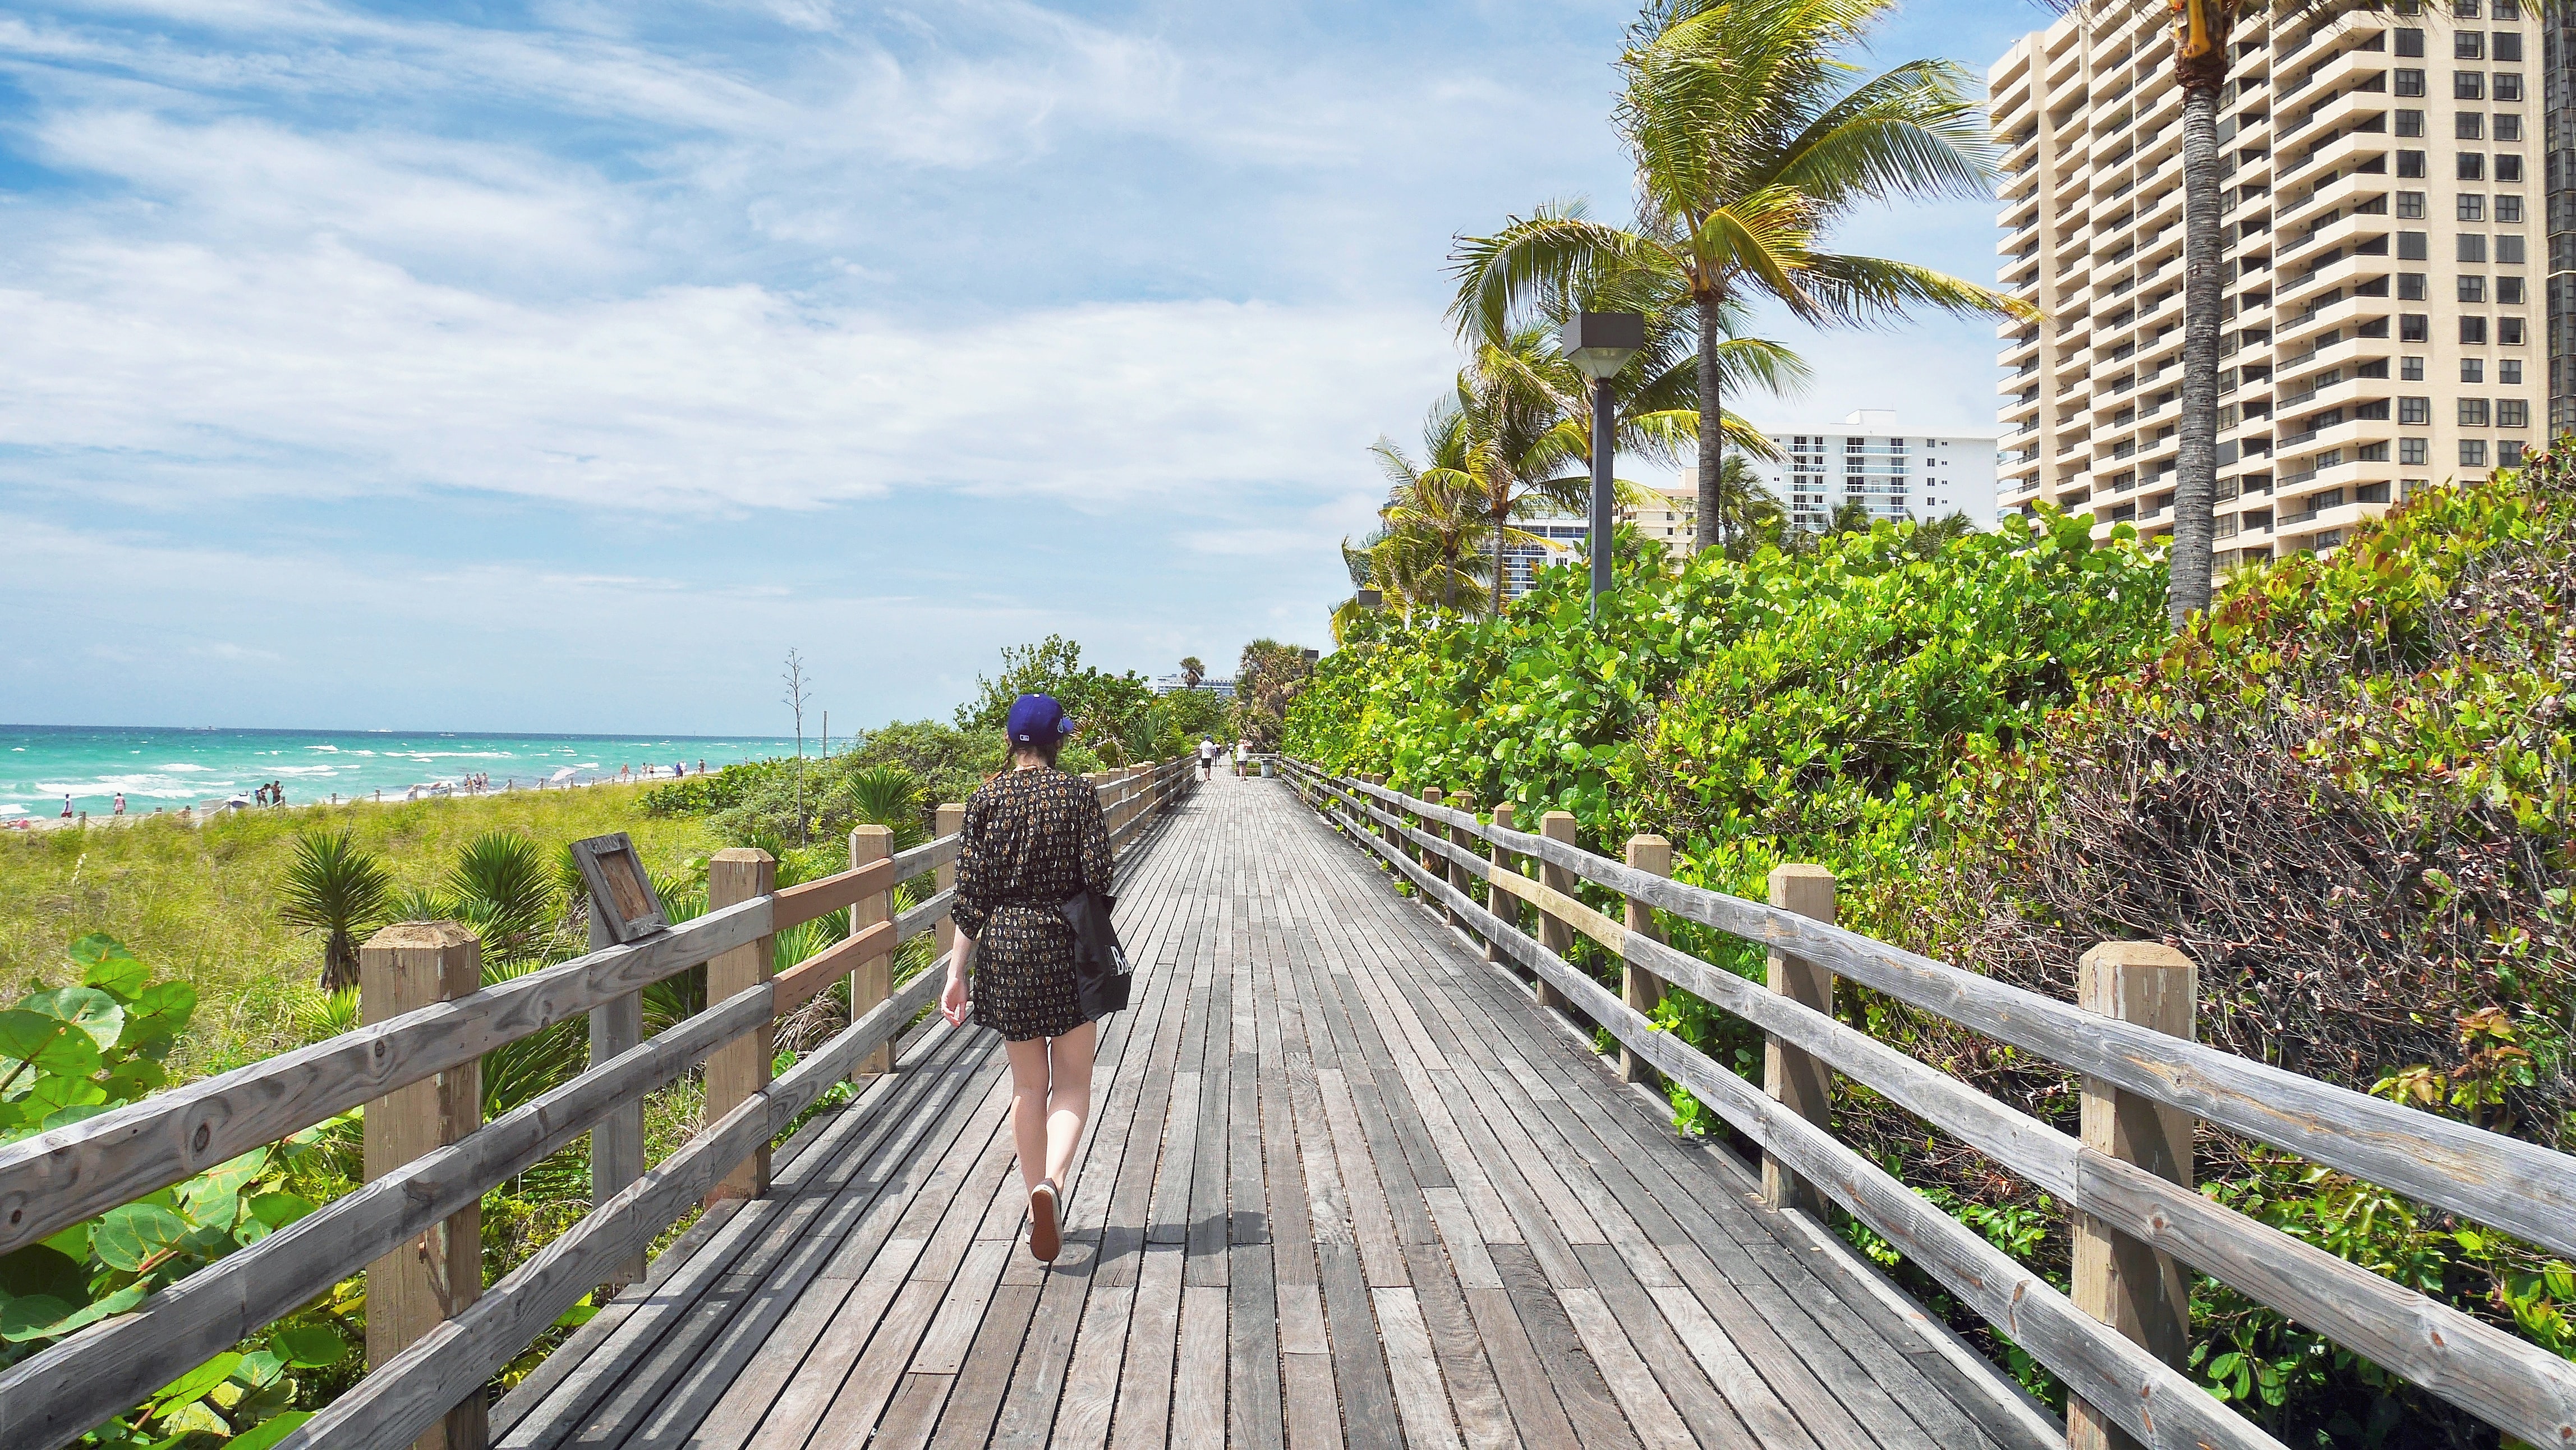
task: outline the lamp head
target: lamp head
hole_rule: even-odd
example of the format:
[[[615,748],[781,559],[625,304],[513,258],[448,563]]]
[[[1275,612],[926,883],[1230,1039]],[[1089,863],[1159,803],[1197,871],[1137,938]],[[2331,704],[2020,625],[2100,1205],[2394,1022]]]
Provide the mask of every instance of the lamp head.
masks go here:
[[[1633,355],[1645,347],[1645,321],[1641,314],[1622,312],[1584,312],[1578,312],[1564,323],[1560,331],[1560,349],[1564,356],[1588,377],[1598,380],[1613,376]]]

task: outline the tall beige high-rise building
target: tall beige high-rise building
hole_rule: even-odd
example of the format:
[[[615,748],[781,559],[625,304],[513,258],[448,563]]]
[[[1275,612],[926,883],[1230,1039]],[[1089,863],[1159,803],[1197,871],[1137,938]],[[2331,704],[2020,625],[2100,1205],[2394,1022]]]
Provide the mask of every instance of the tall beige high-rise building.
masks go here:
[[[2532,0],[2403,1],[2334,18],[2264,21],[2257,5],[2235,35],[2234,77],[2221,108],[2225,277],[2216,545],[2220,565],[2339,546],[2355,523],[2424,484],[2481,477],[2545,442],[2548,371],[2542,322],[2547,263],[2539,156],[2541,35]],[[1992,118],[2006,151],[2000,275],[2006,288],[2045,309],[2042,323],[2003,326],[1999,507],[2011,511],[2043,500],[2151,534],[2171,529],[2182,336],[2181,128],[2168,3],[2126,0],[2026,36],[1990,69]]]

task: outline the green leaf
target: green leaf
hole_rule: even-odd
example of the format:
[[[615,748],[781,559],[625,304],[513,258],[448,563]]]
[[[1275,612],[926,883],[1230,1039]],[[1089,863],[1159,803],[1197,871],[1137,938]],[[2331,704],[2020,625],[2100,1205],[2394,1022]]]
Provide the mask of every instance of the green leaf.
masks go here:
[[[327,1325],[291,1326],[278,1330],[270,1336],[271,1347],[297,1368],[319,1368],[336,1364],[348,1354],[348,1345],[338,1332]]]
[[[154,1204],[132,1204],[111,1211],[103,1217],[93,1235],[93,1252],[107,1265],[126,1272],[140,1272],[149,1261],[180,1243],[190,1233],[190,1225],[173,1213]]]
[[[0,1011],[0,1061],[32,1063],[38,1071],[82,1078],[98,1071],[101,1064],[95,1043],[85,1034],[71,1029],[70,1025],[50,1015],[22,1008]]]
[[[21,1104],[22,1111],[36,1115],[39,1121],[68,1109],[86,1105],[103,1103],[106,1097],[105,1090],[84,1076],[48,1076],[41,1076]],[[86,1039],[73,1035],[66,1040],[86,1044]]]
[[[317,1206],[308,1199],[289,1192],[271,1192],[255,1196],[248,1203],[253,1218],[272,1230],[281,1228],[314,1212]]]
[[[229,1378],[242,1363],[245,1356],[228,1350],[163,1388],[151,1397],[155,1414],[166,1415],[180,1406],[195,1402]]]
[[[130,1001],[144,988],[150,974],[150,967],[116,944],[114,953],[84,963],[82,980],[85,985],[107,992],[121,1001]]]
[[[40,1130],[49,1131],[63,1127],[112,1111],[115,1104],[103,1100],[98,1102],[77,1104],[61,1108],[46,1115],[39,1123]]]
[[[74,1303],[84,1302],[88,1297],[88,1275],[81,1261],[48,1244],[35,1244],[0,1257],[0,1294],[13,1298],[44,1295]]]
[[[164,981],[145,988],[136,997],[133,1008],[134,1014],[152,1019],[163,1031],[174,1032],[191,1016],[199,1000],[197,990],[186,982]]]
[[[10,1298],[0,1304],[0,1342],[21,1343],[36,1339],[53,1337],[53,1327],[73,1313],[72,1304],[47,1294]]]
[[[76,939],[68,949],[68,954],[75,964],[87,968],[104,961],[120,958],[131,959],[133,954],[121,941],[104,932],[94,932]]]
[[[241,1364],[235,1371],[235,1377],[255,1388],[263,1388],[277,1381],[285,1373],[286,1361],[272,1350],[262,1349],[244,1356]]]
[[[130,1285],[75,1311],[52,1327],[52,1333],[66,1335],[95,1322],[129,1311],[141,1302],[149,1293],[149,1284],[140,1283]]]
[[[86,1033],[101,1051],[115,1046],[123,1030],[125,1015],[123,1006],[108,993],[89,987],[67,987],[48,992],[36,993],[22,999],[21,1008],[68,1022]]]
[[[228,1436],[232,1427],[210,1407],[200,1402],[189,1402],[164,1419],[162,1427],[178,1435],[204,1434],[218,1436]]]
[[[225,1450],[269,1450],[294,1430],[311,1418],[311,1413],[299,1410],[284,1412],[226,1443]]]

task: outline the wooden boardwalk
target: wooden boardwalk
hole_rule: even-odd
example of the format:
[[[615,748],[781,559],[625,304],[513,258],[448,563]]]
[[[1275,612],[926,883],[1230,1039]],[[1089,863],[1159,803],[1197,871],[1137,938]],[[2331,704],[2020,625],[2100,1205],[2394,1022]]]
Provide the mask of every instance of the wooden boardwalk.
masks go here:
[[[1134,1009],[1105,1023],[1092,1127],[1069,1191],[1067,1249],[1051,1271],[1028,1258],[998,1038],[934,1025],[905,1043],[900,1069],[781,1149],[772,1197],[712,1212],[493,1412],[494,1443],[520,1447],[789,1447],[877,1444],[1762,1446],[1825,1450],[2024,1450],[2052,1434],[1981,1362],[1805,1221],[1769,1213],[1733,1158],[1676,1140],[1658,1103],[1622,1084],[1577,1035],[1322,824],[1282,782],[1220,780],[1192,797],[1127,864],[1121,927],[1139,968]]]

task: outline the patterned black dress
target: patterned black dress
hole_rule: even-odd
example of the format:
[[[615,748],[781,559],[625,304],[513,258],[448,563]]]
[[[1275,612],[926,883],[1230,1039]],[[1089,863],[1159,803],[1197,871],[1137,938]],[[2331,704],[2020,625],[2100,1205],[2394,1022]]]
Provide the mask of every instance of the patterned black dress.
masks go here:
[[[1064,901],[1086,889],[1107,895],[1113,886],[1111,845],[1096,793],[1089,783],[1050,768],[1005,771],[979,788],[967,802],[952,915],[957,927],[975,940],[972,1020],[1016,1041],[1062,1036],[1090,1020],[1078,1002],[1075,968],[1076,936],[1059,909]]]

